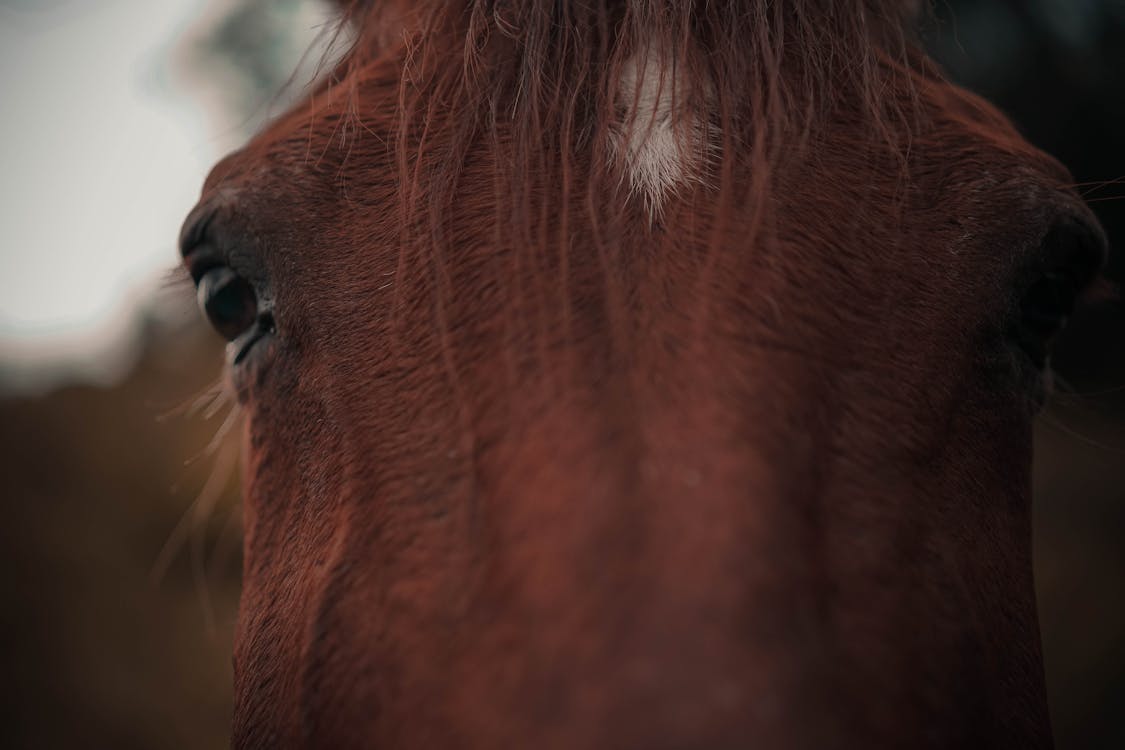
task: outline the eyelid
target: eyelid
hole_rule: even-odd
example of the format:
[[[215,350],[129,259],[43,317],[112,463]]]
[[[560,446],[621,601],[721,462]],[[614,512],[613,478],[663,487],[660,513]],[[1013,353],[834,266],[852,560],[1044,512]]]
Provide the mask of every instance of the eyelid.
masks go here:
[[[229,265],[223,253],[212,244],[204,242],[197,245],[184,256],[184,265],[194,283],[198,284],[206,273],[218,266]]]
[[[245,216],[235,209],[235,204],[229,199],[223,201],[209,202],[193,212],[185,223],[180,236],[180,252],[183,262],[195,284],[208,272],[219,266],[226,266],[255,285],[260,293],[265,292],[268,285],[268,277],[256,238],[249,232],[245,222]]]

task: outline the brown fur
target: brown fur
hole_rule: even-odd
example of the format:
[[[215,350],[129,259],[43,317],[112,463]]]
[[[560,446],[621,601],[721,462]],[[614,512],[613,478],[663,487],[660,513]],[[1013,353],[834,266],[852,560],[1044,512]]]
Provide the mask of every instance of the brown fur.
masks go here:
[[[1044,237],[1063,221],[1096,246],[1099,232],[1056,163],[1027,144],[994,108],[941,79],[903,30],[908,2],[760,1],[435,2],[353,3],[345,10],[360,29],[355,48],[310,98],[213,171],[200,211],[217,213],[210,239],[275,298],[278,335],[233,373],[247,407],[245,585],[236,651],[235,746],[645,748],[1048,747],[1050,742],[1030,564],[1030,425],[1041,381],[1005,338],[1022,287],[1042,262]],[[624,192],[607,148],[619,71],[630,52],[657,39],[689,72],[684,105],[703,117],[720,145],[708,179],[677,194],[656,226]]]

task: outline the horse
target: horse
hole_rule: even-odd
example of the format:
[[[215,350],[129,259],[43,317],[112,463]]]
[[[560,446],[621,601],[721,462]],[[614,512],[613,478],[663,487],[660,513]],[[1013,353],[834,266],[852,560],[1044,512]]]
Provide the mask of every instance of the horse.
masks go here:
[[[228,341],[226,372],[243,410],[244,582],[236,631],[234,747],[537,748],[740,748],[951,747],[1044,748],[1052,746],[1032,575],[1030,489],[1033,420],[1050,388],[1050,342],[1102,269],[1106,237],[1060,164],[1028,143],[995,107],[946,80],[918,42],[927,9],[907,0],[412,0],[338,1],[341,52],[295,105],[214,168],[181,233],[181,256],[206,317]]]

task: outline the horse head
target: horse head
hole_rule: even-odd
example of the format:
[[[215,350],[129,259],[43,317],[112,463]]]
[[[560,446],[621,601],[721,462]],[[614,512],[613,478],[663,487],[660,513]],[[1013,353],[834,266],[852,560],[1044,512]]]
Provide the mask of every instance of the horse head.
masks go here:
[[[1105,238],[1061,165],[1026,142],[996,108],[945,80],[912,39],[913,3],[879,0],[762,2],[430,0],[341,4],[353,43],[304,100],[215,167],[181,237],[183,255],[209,319],[228,340],[228,377],[244,406],[244,588],[237,631],[235,744],[242,747],[306,746],[623,748],[1044,747],[1050,742],[1031,566],[1031,421],[1049,387],[1050,341],[1103,262]]]

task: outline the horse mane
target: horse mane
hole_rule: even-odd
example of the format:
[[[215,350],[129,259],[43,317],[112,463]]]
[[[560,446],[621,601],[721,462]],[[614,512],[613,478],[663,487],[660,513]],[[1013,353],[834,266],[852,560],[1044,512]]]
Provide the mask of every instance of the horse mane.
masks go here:
[[[544,168],[555,145],[556,167],[571,163],[578,150],[602,156],[612,153],[612,127],[621,98],[639,94],[619,90],[631,58],[655,55],[674,65],[675,75],[667,83],[680,108],[700,114],[716,139],[718,174],[728,184],[735,153],[745,154],[757,174],[768,174],[783,145],[787,149],[808,136],[818,119],[845,96],[881,129],[888,127],[895,103],[886,100],[893,61],[909,69],[916,61],[909,27],[919,12],[918,0],[723,0],[587,0],[579,3],[548,0],[415,0],[411,2],[348,0],[343,14],[359,31],[350,66],[365,66],[399,44],[406,47],[399,112],[402,131],[441,122],[449,155],[457,155],[477,138],[504,132],[513,175],[521,174],[520,166]]]
[[[829,116],[840,111],[867,121],[873,139],[898,149],[918,116],[911,111],[914,74],[926,66],[911,33],[920,9],[918,0],[605,0],[576,2],[549,0],[347,0],[342,17],[357,31],[342,77],[393,58],[401,66],[395,129],[403,252],[428,255],[432,267],[451,246],[447,233],[469,158],[495,165],[494,186],[496,201],[496,240],[509,248],[559,247],[560,257],[568,252],[573,215],[580,217],[604,257],[635,227],[659,227],[660,211],[636,195],[620,154],[665,117],[692,124],[677,131],[677,147],[695,153],[695,173],[685,182],[704,185],[712,248],[717,247],[734,211],[751,211],[751,241],[767,223],[773,179],[785,160],[798,157]],[[635,72],[637,60],[660,64],[659,98],[671,96],[671,106],[630,118],[628,105],[651,95]],[[363,113],[363,101],[352,101],[350,111]]]

